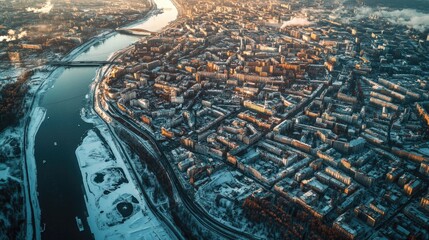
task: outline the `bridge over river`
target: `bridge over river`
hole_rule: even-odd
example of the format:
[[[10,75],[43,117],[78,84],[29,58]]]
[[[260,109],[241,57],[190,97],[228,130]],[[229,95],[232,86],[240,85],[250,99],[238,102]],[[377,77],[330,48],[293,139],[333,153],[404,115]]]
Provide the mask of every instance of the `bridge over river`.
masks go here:
[[[139,36],[148,36],[155,35],[155,33],[144,29],[138,28],[119,28],[115,30],[118,32],[124,34]]]

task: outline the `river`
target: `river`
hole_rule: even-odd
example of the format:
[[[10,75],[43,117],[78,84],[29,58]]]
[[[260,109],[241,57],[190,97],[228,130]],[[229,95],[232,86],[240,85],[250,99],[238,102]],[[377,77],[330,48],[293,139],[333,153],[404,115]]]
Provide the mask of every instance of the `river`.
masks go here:
[[[86,132],[95,127],[91,124],[85,123],[80,116],[80,112],[86,102],[85,98],[90,90],[89,86],[94,79],[97,68],[93,67],[80,67],[76,68],[56,69],[59,73],[45,92],[37,94],[43,94],[37,104],[47,110],[46,116],[37,133],[35,141],[35,156],[37,168],[37,190],[39,194],[39,202],[41,210],[41,223],[46,226],[45,230],[41,235],[42,239],[93,239],[86,220],[86,207],[85,203],[82,177],[76,157],[75,152]],[[103,61],[107,59],[109,55],[128,46],[138,40],[138,37],[115,33],[91,46],[87,50],[76,56],[75,60],[86,61],[90,60]],[[171,0],[153,0],[158,8],[164,8],[163,12],[136,23],[131,26],[152,31],[158,31],[177,18],[178,12]],[[75,219],[76,215],[83,220],[85,231],[79,232]]]

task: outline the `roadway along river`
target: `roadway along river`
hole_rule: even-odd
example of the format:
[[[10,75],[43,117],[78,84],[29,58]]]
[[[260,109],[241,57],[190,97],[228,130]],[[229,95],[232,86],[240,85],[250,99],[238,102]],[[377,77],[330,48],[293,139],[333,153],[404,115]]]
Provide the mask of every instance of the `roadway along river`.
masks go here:
[[[85,123],[80,116],[80,112],[85,103],[85,96],[89,91],[89,86],[95,77],[96,71],[96,67],[57,69],[63,72],[52,82],[53,87],[44,92],[38,105],[47,109],[46,117],[37,132],[35,146],[35,155],[37,167],[37,181],[41,214],[41,223],[46,225],[46,229],[41,235],[43,239],[93,239],[86,221],[86,208],[84,200],[84,193],[82,183],[82,178],[75,154],[76,149],[87,131],[93,128],[93,125]],[[114,34],[97,43],[75,58],[76,61],[105,61],[109,55],[128,46],[138,40],[138,37]],[[151,16],[147,19],[133,25],[133,26],[151,31],[158,31],[177,18],[178,14],[177,10],[170,0],[153,0],[158,8],[165,8],[163,13]],[[79,232],[74,216],[80,217],[84,221],[85,232]]]

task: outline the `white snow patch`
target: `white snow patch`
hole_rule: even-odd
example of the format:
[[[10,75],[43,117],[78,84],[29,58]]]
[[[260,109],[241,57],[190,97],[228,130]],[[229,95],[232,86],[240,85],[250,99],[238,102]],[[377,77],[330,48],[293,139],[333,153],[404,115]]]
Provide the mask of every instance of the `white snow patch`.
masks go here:
[[[92,232],[96,239],[166,239],[170,238],[168,234],[158,220],[148,209],[144,199],[137,189],[138,189],[111,137],[106,127],[98,125],[102,136],[107,142],[109,146],[105,145],[97,134],[92,130],[88,131],[87,135],[80,146],[76,149],[76,154],[81,170],[82,175],[84,179],[85,199],[88,211],[88,223]],[[130,205],[125,207],[133,210],[130,216],[125,218],[117,211],[117,204],[124,201]],[[113,153],[109,152],[109,147]],[[97,180],[94,179],[98,176]]]
[[[237,199],[238,196],[245,197],[252,193],[256,187],[255,185],[251,184],[249,185],[237,180],[230,171],[225,169],[218,171],[212,175],[210,181],[198,189],[195,195],[196,202],[202,206],[209,214],[220,222],[236,229],[247,232],[252,232],[253,234],[257,234],[256,230],[249,226],[249,222],[243,218],[242,210],[239,204],[233,202],[233,199]]]
[[[36,232],[36,239],[40,239],[40,234],[41,230],[40,228],[41,216],[39,204],[38,200],[37,187],[37,171],[36,162],[34,154],[35,148],[35,138],[38,130],[46,115],[46,109],[41,107],[35,107],[30,114],[32,120],[30,122],[27,132],[27,144],[25,153],[26,155],[27,165],[28,166],[23,166],[25,172],[25,167],[27,167],[28,171],[28,175],[30,186],[27,186],[26,174],[23,173],[24,177],[23,181],[25,186],[25,190],[29,188],[31,192],[29,197],[26,190],[25,192],[26,202],[26,212],[28,229],[27,234],[27,239],[31,239],[32,234],[32,230],[31,226],[32,224],[30,202],[31,201],[34,210],[35,222],[36,229],[33,230]]]
[[[10,168],[3,164],[0,164],[0,183],[5,182],[9,179],[10,179],[19,183],[21,183],[23,182],[19,179],[15,177],[10,174]]]
[[[9,177],[9,170],[10,168],[3,164],[0,164],[0,184],[2,181],[6,181]]]

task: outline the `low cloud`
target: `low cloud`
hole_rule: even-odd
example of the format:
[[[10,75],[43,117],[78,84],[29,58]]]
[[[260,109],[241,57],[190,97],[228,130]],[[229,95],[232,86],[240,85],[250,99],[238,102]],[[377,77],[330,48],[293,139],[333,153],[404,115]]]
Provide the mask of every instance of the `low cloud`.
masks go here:
[[[358,20],[364,18],[373,17],[382,18],[394,24],[410,27],[420,31],[424,31],[429,29],[429,14],[422,13],[417,11],[413,9],[391,10],[392,9],[375,9],[367,7],[362,7],[355,10],[356,15],[354,18]]]
[[[300,18],[296,17],[298,18],[292,18],[291,20],[284,22],[281,28],[284,28],[290,26],[306,26],[314,24],[306,18]]]
[[[44,13],[46,14],[50,12],[54,6],[51,2],[52,1],[48,0],[45,4],[45,5],[40,8],[29,7],[27,9],[26,7],[26,11],[30,12],[39,13]]]
[[[306,15],[326,12],[329,11],[329,18],[338,20],[344,23],[348,23],[352,20],[359,20],[367,18],[377,18],[384,19],[390,23],[408,27],[413,28],[419,31],[424,31],[429,30],[429,14],[418,11],[418,9],[405,9],[397,10],[385,7],[380,8],[380,7],[375,8],[369,7],[359,7],[355,8],[347,7],[339,3],[337,9],[328,10],[321,8],[305,8],[301,9],[301,13]],[[338,3],[345,2],[345,0],[339,0],[333,2]],[[287,22],[292,24],[293,20]],[[354,16],[350,16],[351,13]]]

